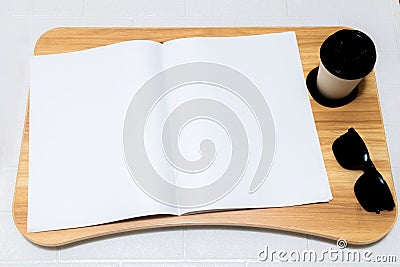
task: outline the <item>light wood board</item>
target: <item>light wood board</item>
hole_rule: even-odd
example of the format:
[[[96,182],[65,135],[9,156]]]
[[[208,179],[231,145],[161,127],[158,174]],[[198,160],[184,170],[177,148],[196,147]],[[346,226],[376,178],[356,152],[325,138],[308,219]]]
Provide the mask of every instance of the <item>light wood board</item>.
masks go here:
[[[338,108],[326,108],[310,99],[333,196],[332,202],[291,207],[227,211],[181,216],[151,216],[95,226],[64,230],[35,233],[27,233],[28,180],[29,176],[29,104],[27,108],[26,117],[13,205],[13,215],[16,226],[23,235],[32,242],[46,246],[56,246],[105,235],[130,231],[163,227],[196,225],[237,226],[277,229],[302,233],[333,239],[343,238],[354,244],[365,244],[377,241],[389,232],[397,218],[397,207],[391,212],[385,211],[380,214],[370,213],[363,210],[356,200],[353,190],[354,183],[362,172],[345,170],[338,165],[331,150],[332,142],[340,135],[346,132],[349,127],[355,127],[365,140],[377,169],[382,173],[391,190],[395,194],[374,74],[372,71],[361,83],[359,96],[349,105]],[[43,34],[36,44],[35,54],[40,55],[76,51],[134,39],[149,39],[161,42],[182,37],[207,36],[234,36],[281,32],[286,31],[296,31],[305,77],[309,71],[319,65],[319,48],[325,37],[340,29],[336,27],[269,28],[256,28],[57,28]],[[298,151],[300,158],[302,152]]]

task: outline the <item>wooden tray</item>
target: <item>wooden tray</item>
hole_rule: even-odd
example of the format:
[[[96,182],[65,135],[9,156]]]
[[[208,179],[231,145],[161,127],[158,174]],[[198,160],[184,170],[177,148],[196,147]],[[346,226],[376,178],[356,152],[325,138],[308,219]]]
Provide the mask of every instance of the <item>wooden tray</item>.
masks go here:
[[[152,216],[81,228],[35,233],[27,233],[27,220],[29,161],[29,104],[27,110],[13,205],[13,215],[16,226],[23,235],[32,242],[45,246],[57,246],[90,238],[116,233],[153,228],[189,225],[222,225],[270,228],[309,234],[332,239],[342,238],[353,244],[366,244],[379,240],[389,232],[397,219],[397,208],[391,212],[385,211],[380,214],[368,213],[361,208],[354,195],[353,185],[362,172],[345,170],[338,165],[331,150],[332,142],[340,135],[346,132],[349,127],[355,127],[365,140],[375,165],[385,178],[391,190],[395,194],[378,97],[374,73],[370,73],[361,83],[359,96],[349,105],[338,108],[325,108],[311,99],[311,103],[333,196],[332,202],[291,207],[216,212],[183,216]],[[182,37],[207,36],[231,36],[248,35],[289,31],[296,31],[305,77],[311,69],[319,65],[319,47],[326,37],[340,28],[334,27],[304,27],[300,28],[57,28],[43,34],[36,44],[35,55],[51,54],[74,51],[96,47],[133,39],[149,39],[161,42]]]

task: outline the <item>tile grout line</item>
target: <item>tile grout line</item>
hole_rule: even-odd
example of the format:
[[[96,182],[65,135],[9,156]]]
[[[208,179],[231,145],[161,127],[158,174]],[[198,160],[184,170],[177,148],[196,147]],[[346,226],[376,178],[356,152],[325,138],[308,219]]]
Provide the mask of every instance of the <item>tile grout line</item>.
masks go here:
[[[57,262],[61,262],[61,247],[63,246],[58,246],[56,247],[57,253]]]
[[[106,260],[97,259],[89,260],[85,260],[81,259],[75,260],[65,260],[67,261],[59,260],[39,259],[33,259],[23,260],[19,259],[9,260],[2,260],[0,259],[0,266],[2,266],[1,264],[30,264],[28,265],[35,264],[39,264],[37,265],[46,264],[54,264],[58,265],[59,264],[82,264],[86,263],[93,264],[108,264],[106,263],[113,264],[119,264],[124,262],[120,260],[122,259]]]
[[[286,13],[286,15],[289,19],[290,16],[289,15],[288,0],[285,0],[285,2],[286,8],[285,6]]]
[[[187,259],[183,259],[175,258],[177,259],[159,258],[150,258],[146,259],[115,259],[115,262],[120,262],[121,264],[128,263],[146,263],[150,262],[155,263],[239,263],[254,262],[258,260],[242,258],[244,259],[233,259],[215,258],[205,259],[195,258]],[[102,261],[98,259],[88,260],[84,260],[78,259],[80,260],[74,260],[60,261],[63,263],[67,263],[88,262],[102,262]],[[111,260],[107,260],[103,262],[112,262]]]
[[[87,13],[87,10],[88,0],[84,0],[82,10],[82,17],[88,17],[86,13]]]
[[[183,242],[182,240],[183,245],[182,243],[183,247],[183,259],[186,259],[186,240],[185,242],[186,237],[185,239],[186,233],[185,235],[187,228],[185,225],[183,228],[182,235]]]
[[[2,167],[0,171],[1,172],[15,172],[13,171],[17,172],[18,170],[18,166],[11,165],[7,165],[7,166]]]

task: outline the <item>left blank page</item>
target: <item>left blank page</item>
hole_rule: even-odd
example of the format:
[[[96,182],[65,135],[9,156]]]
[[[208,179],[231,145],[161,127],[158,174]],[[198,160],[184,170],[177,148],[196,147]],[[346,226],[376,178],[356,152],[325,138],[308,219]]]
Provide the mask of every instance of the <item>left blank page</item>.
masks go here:
[[[125,163],[122,140],[125,114],[132,97],[144,82],[162,69],[161,44],[149,41],[131,41],[108,46],[76,52],[54,55],[34,56],[31,63],[30,106],[30,143],[28,214],[28,232],[70,228],[99,224],[128,218],[153,214],[174,214],[174,209],[155,201],[140,190],[133,181]]]

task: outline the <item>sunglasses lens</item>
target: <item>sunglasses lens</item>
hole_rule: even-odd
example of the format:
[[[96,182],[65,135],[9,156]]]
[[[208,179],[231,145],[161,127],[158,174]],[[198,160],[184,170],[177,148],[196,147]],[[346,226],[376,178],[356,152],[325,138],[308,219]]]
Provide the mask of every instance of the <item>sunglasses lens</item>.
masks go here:
[[[364,209],[369,212],[374,212],[379,213],[383,210],[393,210],[395,204],[392,195],[388,186],[384,180],[379,172],[375,169],[371,169],[363,174],[357,181],[354,187],[354,191],[357,198],[359,202]]]
[[[362,139],[356,131],[352,128],[350,128],[347,133],[344,134],[335,140],[332,146],[332,149],[336,159],[341,166],[346,169],[355,170],[361,170],[368,166],[370,161],[368,150],[365,144]]]

